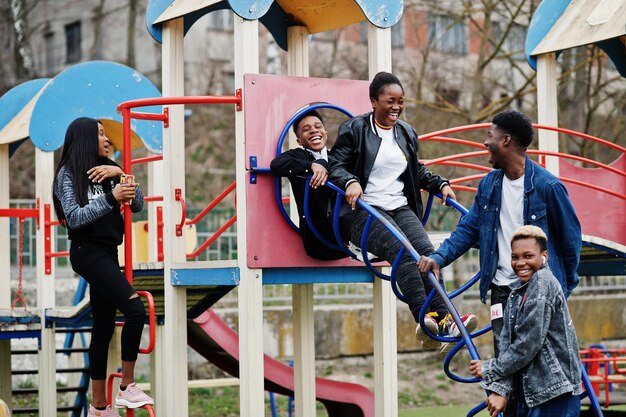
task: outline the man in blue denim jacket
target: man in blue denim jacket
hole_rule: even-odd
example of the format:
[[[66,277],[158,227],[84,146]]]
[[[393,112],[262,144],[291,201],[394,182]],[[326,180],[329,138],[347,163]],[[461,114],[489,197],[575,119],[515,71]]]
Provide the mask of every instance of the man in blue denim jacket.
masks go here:
[[[418,268],[423,275],[430,269],[438,276],[440,268],[448,265],[473,247],[478,246],[480,250],[480,295],[482,303],[486,302],[487,292],[491,290],[491,316],[493,331],[495,356],[499,355],[499,338],[503,323],[502,316],[510,291],[509,285],[515,281],[516,277],[510,266],[510,238],[514,230],[525,224],[536,225],[548,235],[549,266],[561,285],[566,298],[579,283],[577,272],[581,247],[581,228],[573,206],[564,186],[556,177],[540,166],[532,162],[525,153],[533,138],[533,127],[527,116],[514,110],[508,110],[494,116],[484,144],[490,155],[489,163],[495,168],[480,181],[474,203],[468,214],[461,219],[456,229],[430,257],[421,257]]]
[[[490,393],[486,401],[491,417],[507,408],[507,403],[512,394],[516,394],[518,401],[515,412],[517,417],[535,417],[539,416],[570,417],[578,416],[580,412],[581,374],[578,344],[573,324],[562,289],[546,263],[548,255],[545,233],[537,226],[525,225],[513,232],[512,243],[511,265],[519,278],[511,285],[511,292],[504,314],[504,326],[501,335],[501,354],[496,358],[483,361],[472,360],[469,369],[474,376],[483,378],[481,384]]]

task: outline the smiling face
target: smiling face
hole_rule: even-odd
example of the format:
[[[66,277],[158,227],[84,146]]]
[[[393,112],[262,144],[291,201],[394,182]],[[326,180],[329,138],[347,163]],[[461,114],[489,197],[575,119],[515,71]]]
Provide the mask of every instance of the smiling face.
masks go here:
[[[297,143],[304,147],[304,148],[319,152],[326,146],[327,138],[327,132],[321,120],[315,116],[307,116],[300,121],[297,130]]]
[[[378,97],[379,98],[371,98],[372,106],[376,120],[380,123],[387,126],[394,126],[403,110],[404,104],[404,93],[402,87],[397,84],[387,84],[382,89]]]
[[[544,262],[544,258],[547,261],[548,254],[546,250],[542,250],[539,244],[535,238],[522,238],[512,242],[511,265],[513,270],[522,282],[528,282],[535,272],[540,269]]]
[[[490,153],[489,163],[496,169],[504,169],[505,154],[507,150],[505,143],[510,143],[512,137],[506,133],[497,126],[498,125],[493,124],[488,131],[486,140],[484,142],[484,146]]]
[[[106,136],[104,128],[102,124],[98,122],[98,155],[101,157],[108,157],[109,155],[109,140]]]

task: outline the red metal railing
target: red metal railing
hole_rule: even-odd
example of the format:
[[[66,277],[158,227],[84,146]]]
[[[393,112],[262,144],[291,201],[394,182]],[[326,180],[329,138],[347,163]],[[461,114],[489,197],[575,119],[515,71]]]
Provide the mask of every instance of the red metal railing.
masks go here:
[[[123,168],[125,173],[131,174],[132,170],[131,151],[131,127],[130,123],[131,119],[153,120],[162,121],[165,127],[169,127],[169,110],[166,106],[161,114],[132,111],[132,109],[139,107],[194,104],[235,104],[238,111],[242,109],[242,93],[239,88],[234,96],[214,96],[162,97],[131,100],[118,105],[117,110],[121,113],[123,120]],[[128,280],[132,283],[132,214],[129,206],[124,206],[125,226],[125,247],[124,249],[126,265],[131,265],[131,268],[125,268],[125,273]],[[182,221],[176,225],[176,235],[181,237],[184,223],[186,209],[182,189],[176,195],[176,199],[181,203],[183,214]]]
[[[491,123],[461,126],[429,133],[420,136],[421,141],[433,141],[458,144],[483,149],[484,145],[478,142],[444,136],[450,134],[491,128]],[[450,155],[422,161],[426,166],[439,164],[479,170],[485,172],[490,172],[490,168],[458,161],[462,159],[488,155],[489,151],[483,150]],[[527,153],[531,155],[538,155],[541,161],[543,157],[550,156],[582,162],[611,172],[626,178],[626,172],[611,166],[579,156],[558,152],[535,150],[528,150]],[[626,154],[626,148],[597,137],[567,129],[537,124],[533,124],[534,128],[554,131],[592,141]],[[561,177],[563,182],[579,185],[625,200],[626,195],[597,185],[571,178]],[[457,178],[451,181],[454,188],[470,191],[477,191],[472,187],[462,186],[458,183],[482,179],[485,174],[478,174],[469,176]]]
[[[113,380],[116,378],[122,379],[122,374],[118,372],[109,374],[107,381],[107,403],[112,405],[113,397]],[[147,409],[149,417],[154,417],[155,415],[153,407],[150,405],[145,405],[139,408]],[[126,410],[126,417],[134,417],[134,409],[128,408]]]
[[[580,351],[581,361],[586,368],[596,396],[600,395],[600,387],[604,384],[605,398],[604,406],[608,407],[610,403],[611,384],[626,383],[626,368],[618,366],[621,364],[626,364],[626,349],[611,349],[589,348]]]

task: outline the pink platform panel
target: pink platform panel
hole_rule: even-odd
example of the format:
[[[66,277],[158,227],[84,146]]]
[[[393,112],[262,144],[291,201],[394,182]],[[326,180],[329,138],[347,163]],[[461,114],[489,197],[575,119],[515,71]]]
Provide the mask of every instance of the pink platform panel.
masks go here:
[[[245,116],[246,152],[246,168],[248,172],[245,185],[247,198],[247,244],[248,252],[247,265],[251,268],[307,267],[362,266],[362,264],[348,259],[337,261],[319,261],[308,257],[304,251],[300,236],[288,225],[281,215],[275,199],[275,177],[270,174],[259,174],[255,184],[251,184],[249,179],[250,157],[255,155],[258,168],[269,168],[271,160],[276,157],[276,147],[281,133],[291,117],[303,106],[317,102],[326,102],[345,109],[355,116],[371,111],[368,89],[369,83],[364,81],[259,75],[245,75],[243,93]]]
[[[567,188],[581,224],[583,234],[597,237],[626,246],[626,202],[622,199],[612,195],[574,184],[566,183]],[[561,177],[568,178],[595,185],[626,196],[626,178],[608,170],[596,168],[592,169],[575,166],[567,161],[561,160],[559,167]],[[626,173],[626,155],[622,155],[609,165]]]

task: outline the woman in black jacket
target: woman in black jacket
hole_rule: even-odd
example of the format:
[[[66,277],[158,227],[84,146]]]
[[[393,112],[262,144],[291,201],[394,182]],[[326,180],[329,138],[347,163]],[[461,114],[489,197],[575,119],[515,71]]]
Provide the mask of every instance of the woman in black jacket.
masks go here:
[[[121,168],[108,158],[109,141],[101,123],[94,119],[82,117],[73,121],[68,127],[59,163],[56,169],[53,190],[53,200],[57,217],[68,230],[68,236],[71,241],[70,260],[73,270],[83,277],[90,285],[90,300],[93,322],[89,352],[92,387],[92,404],[89,409],[88,417],[120,417],[106,402],[105,388],[108,348],[115,327],[116,311],[120,310],[125,317],[125,323],[121,334],[122,380],[115,401],[115,407],[135,408],[155,402],[134,383],[134,369],[146,315],[144,305],[121,271],[118,261],[117,248],[122,242],[124,226],[120,210],[120,204],[129,204],[133,212],[139,212],[143,206],[143,195],[136,183],[120,184],[120,176],[124,174]]]
[[[420,221],[423,209],[420,194],[420,188],[433,193],[442,192],[444,205],[447,198],[457,199],[447,180],[430,172],[418,159],[418,135],[411,126],[399,119],[404,107],[404,91],[399,79],[390,73],[382,72],[376,75],[370,84],[369,91],[373,112],[355,117],[343,123],[339,130],[337,141],[330,153],[330,180],[346,192],[346,199],[353,212],[350,222],[346,237],[356,245],[360,245],[361,236],[369,213],[356,206],[357,198],[361,198],[381,213],[395,228],[403,233],[420,255],[429,255],[434,249]],[[397,269],[397,282],[408,303],[415,320],[419,324],[419,313],[432,286],[427,279],[422,279],[415,261],[406,252]],[[402,246],[380,222],[373,221],[367,241],[368,251],[392,263]],[[459,333],[441,298],[438,294],[431,304],[431,311],[424,321],[432,333],[446,333],[456,337]],[[415,335],[426,350],[439,346],[439,342],[429,339],[418,324]],[[477,319],[473,314],[463,316],[464,325],[471,331],[477,326]]]

